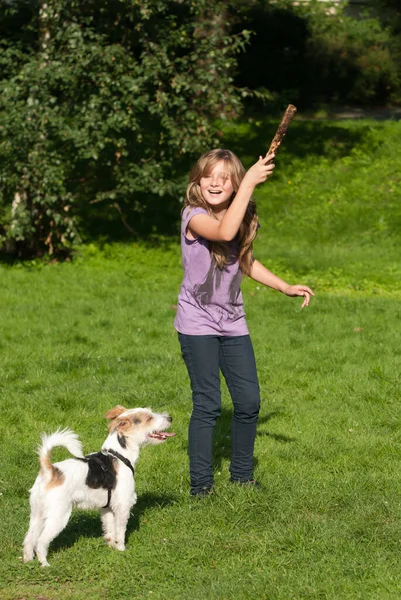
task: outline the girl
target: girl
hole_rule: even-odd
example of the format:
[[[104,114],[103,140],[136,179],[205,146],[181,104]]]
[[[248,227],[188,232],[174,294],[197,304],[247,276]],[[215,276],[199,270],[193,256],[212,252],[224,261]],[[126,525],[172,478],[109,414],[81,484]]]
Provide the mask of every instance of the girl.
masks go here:
[[[220,369],[225,378],[233,403],[231,463],[230,467],[231,481],[251,485],[257,485],[253,477],[253,454],[260,403],[260,393],[253,349],[247,326],[240,287],[243,273],[264,285],[290,296],[304,297],[302,307],[307,306],[313,293],[309,287],[301,285],[290,285],[272,273],[253,257],[252,246],[258,227],[258,220],[252,195],[256,186],[265,181],[272,174],[274,153],[261,158],[246,172],[238,157],[228,150],[216,149],[202,155],[192,170],[182,217],[181,238],[184,276],[179,295],[175,325],[191,383],[193,406],[189,427],[189,448],[191,495],[204,496],[213,493],[212,448],[214,427],[221,410]]]

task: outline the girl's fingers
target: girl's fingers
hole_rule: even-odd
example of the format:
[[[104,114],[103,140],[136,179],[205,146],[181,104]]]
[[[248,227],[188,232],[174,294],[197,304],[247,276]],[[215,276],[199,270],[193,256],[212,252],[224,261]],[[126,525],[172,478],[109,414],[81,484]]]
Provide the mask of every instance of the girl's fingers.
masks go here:
[[[253,165],[250,169],[250,173],[252,173],[252,177],[256,177],[256,184],[264,182],[271,174],[275,166],[271,161],[273,160],[275,154],[271,153],[264,157],[260,155],[258,162]]]
[[[313,296],[315,295],[313,291],[308,286],[298,285],[294,287],[296,287],[298,295],[302,296],[306,293],[311,296]]]
[[[290,286],[289,291],[288,289],[287,295],[292,296],[299,296],[304,298],[301,308],[303,308],[309,305],[311,297],[315,295],[313,291],[307,286],[300,285],[296,285],[294,286]]]
[[[263,159],[262,159],[264,164],[268,163],[270,161],[274,160],[275,156],[274,152],[269,154],[268,151]]]
[[[261,155],[259,155],[259,160],[258,162],[263,164],[267,166],[267,163],[271,161],[275,158],[275,154],[273,153],[267,153],[264,157]]]
[[[304,295],[304,300],[302,304],[301,308],[303,308],[309,305],[310,297],[310,295],[306,292],[302,295]]]

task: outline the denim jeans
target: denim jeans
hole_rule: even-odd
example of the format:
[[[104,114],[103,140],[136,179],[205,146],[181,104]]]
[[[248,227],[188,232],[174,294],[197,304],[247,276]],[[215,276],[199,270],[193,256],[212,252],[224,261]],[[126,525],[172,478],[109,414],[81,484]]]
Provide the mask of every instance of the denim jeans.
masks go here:
[[[220,369],[225,379],[233,402],[233,407],[230,474],[233,481],[246,481],[253,478],[253,457],[257,423],[260,405],[260,392],[252,343],[249,335],[233,337],[217,336],[212,335],[198,336],[185,335],[178,333],[183,358],[185,362],[191,382],[193,409],[189,425],[189,449],[191,492],[196,493],[206,487],[211,487],[213,483],[212,454],[214,428],[221,411]]]

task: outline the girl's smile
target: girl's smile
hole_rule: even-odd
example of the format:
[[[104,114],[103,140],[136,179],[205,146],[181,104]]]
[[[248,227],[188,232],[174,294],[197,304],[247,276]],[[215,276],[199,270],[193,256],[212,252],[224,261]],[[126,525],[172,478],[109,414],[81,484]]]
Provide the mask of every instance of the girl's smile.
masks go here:
[[[221,211],[228,208],[232,196],[234,191],[230,176],[227,172],[227,167],[225,161],[222,160],[217,163],[211,171],[200,179],[200,186],[202,195],[205,201],[215,210]]]

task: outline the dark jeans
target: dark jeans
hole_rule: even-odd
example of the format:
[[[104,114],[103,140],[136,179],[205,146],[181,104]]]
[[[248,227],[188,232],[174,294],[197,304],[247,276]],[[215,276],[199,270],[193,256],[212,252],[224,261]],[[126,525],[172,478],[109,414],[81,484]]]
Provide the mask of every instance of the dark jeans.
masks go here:
[[[213,485],[212,455],[213,433],[216,421],[221,413],[220,368],[225,378],[233,403],[231,462],[230,469],[231,479],[237,481],[246,481],[253,478],[253,457],[257,423],[260,405],[260,393],[253,348],[249,335],[233,337],[215,336],[211,335],[201,336],[185,335],[178,333],[183,358],[191,381],[193,408],[189,426],[189,448],[191,492],[195,493],[203,488]]]

